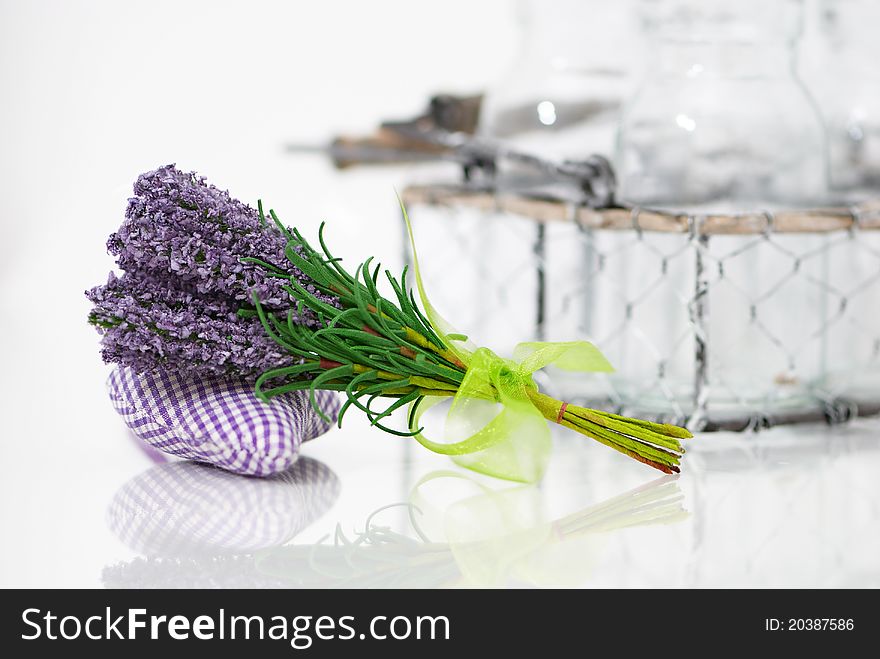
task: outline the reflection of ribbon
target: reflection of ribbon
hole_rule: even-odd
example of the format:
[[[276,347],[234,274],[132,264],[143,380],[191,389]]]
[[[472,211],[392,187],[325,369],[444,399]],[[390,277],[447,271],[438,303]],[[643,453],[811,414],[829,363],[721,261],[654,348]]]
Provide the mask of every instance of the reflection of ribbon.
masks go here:
[[[587,581],[601,556],[608,533],[623,528],[680,522],[689,515],[682,507],[683,496],[674,477],[664,477],[608,500],[553,521],[546,518],[542,491],[533,485],[518,485],[496,490],[460,472],[444,471],[430,473],[415,484],[407,504],[410,524],[418,539],[377,522],[382,512],[395,507],[386,505],[369,516],[363,531],[350,538],[337,526],[333,543],[310,545],[291,544],[259,553],[256,566],[263,575],[298,587],[383,587],[493,586],[509,584],[513,580],[539,586],[581,585]],[[452,478],[473,492],[443,505],[423,490],[431,481],[438,482],[445,501],[453,485]]]
[[[547,465],[551,447],[550,432],[545,419],[562,419],[566,404],[539,393],[532,374],[549,365],[565,370],[583,372],[611,372],[613,368],[599,350],[589,342],[528,342],[517,345],[512,360],[501,358],[486,347],[477,348],[441,317],[428,299],[421,276],[411,223],[401,202],[411,242],[416,283],[427,317],[439,337],[468,369],[454,398],[446,420],[447,443],[435,442],[418,433],[414,435],[417,441],[434,452],[452,456],[457,463],[481,473],[517,481],[534,482],[540,479]],[[410,431],[415,432],[420,428],[419,421],[425,411],[446,398],[426,397],[410,408]],[[498,412],[495,404],[500,404],[502,409]]]
[[[665,476],[600,503],[551,521],[545,515],[543,491],[531,484],[495,489],[453,472],[437,472],[421,479],[414,487],[410,496],[412,524],[424,541],[429,542],[432,536],[447,543],[466,585],[493,586],[505,585],[514,580],[540,586],[580,585],[588,580],[602,555],[609,532],[636,526],[678,523],[689,516],[682,506],[683,496],[674,477]],[[442,508],[431,505],[430,498],[421,490],[432,481],[451,478],[456,478],[475,489],[477,494],[463,497]],[[449,490],[449,485],[445,484],[440,491]]]

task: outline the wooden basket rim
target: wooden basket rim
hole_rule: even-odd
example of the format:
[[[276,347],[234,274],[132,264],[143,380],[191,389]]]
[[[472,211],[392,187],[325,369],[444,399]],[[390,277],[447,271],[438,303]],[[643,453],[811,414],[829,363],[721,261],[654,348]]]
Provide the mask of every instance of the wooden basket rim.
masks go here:
[[[769,212],[756,211],[726,214],[677,212],[635,207],[619,207],[596,209],[572,201],[527,196],[509,192],[493,192],[452,185],[410,185],[402,191],[402,200],[408,205],[454,206],[492,212],[501,212],[515,214],[541,222],[573,222],[585,229],[714,235],[757,235],[771,233],[825,233],[853,230],[880,230],[880,199],[874,199],[849,206],[805,209],[786,209]]]

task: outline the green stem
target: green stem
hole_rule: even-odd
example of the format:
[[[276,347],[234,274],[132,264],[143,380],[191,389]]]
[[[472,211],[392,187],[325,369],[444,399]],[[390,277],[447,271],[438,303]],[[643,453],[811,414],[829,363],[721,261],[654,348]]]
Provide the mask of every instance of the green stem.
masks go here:
[[[597,441],[615,450],[666,473],[678,473],[679,453],[683,452],[677,441],[673,444],[678,447],[670,450],[654,445],[657,433],[634,423],[625,424],[626,417],[615,415],[615,419],[603,419],[600,411],[574,407],[577,412],[589,414],[590,419],[569,411],[570,406],[558,400],[534,390],[529,390],[529,398],[545,419],[576,431]],[[614,421],[614,428],[608,425],[609,421]],[[672,442],[665,438],[666,443],[672,446]]]

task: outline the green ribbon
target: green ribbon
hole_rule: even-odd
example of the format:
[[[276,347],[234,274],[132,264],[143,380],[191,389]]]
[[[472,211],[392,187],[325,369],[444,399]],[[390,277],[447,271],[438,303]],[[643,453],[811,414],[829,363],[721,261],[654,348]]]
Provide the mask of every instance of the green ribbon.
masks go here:
[[[401,207],[411,241],[417,287],[427,317],[441,340],[468,368],[446,418],[446,442],[436,442],[419,433],[413,436],[423,446],[437,453],[451,456],[456,463],[480,473],[519,482],[536,482],[543,476],[552,448],[551,436],[546,417],[555,415],[562,403],[545,398],[557,404],[554,410],[540,409],[533,401],[538,389],[533,379],[533,373],[549,365],[568,371],[589,372],[612,372],[613,368],[598,348],[586,341],[562,342],[526,342],[517,345],[512,359],[501,358],[488,348],[475,346],[463,339],[446,320],[441,317],[428,299],[421,276],[412,227],[402,201]],[[415,432],[420,428],[420,420],[426,411],[447,398],[427,397],[410,408],[410,431]]]

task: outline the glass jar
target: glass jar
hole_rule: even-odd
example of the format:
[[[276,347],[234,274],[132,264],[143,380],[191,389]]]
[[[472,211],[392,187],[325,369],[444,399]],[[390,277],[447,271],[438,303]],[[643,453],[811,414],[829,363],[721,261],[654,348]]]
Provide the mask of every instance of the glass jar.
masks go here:
[[[642,205],[727,211],[771,207],[778,204],[803,206],[823,202],[827,193],[827,163],[824,130],[816,105],[794,72],[794,47],[801,31],[802,6],[799,0],[640,0],[640,14],[649,54],[646,76],[624,110],[619,129],[616,162],[621,199]]]
[[[818,101],[828,134],[831,188],[834,195],[845,202],[871,195],[880,184],[880,67],[880,40],[876,35],[876,27],[880,22],[880,4],[874,0],[818,0],[818,39],[804,62],[805,76]]]
[[[612,157],[621,105],[632,92],[642,58],[634,12],[635,0],[519,0],[516,5],[520,34],[519,48],[506,73],[487,89],[480,117],[479,136],[554,162],[583,161],[594,154]],[[510,351],[517,342],[525,340],[565,340],[594,338],[597,297],[595,282],[601,238],[571,222],[536,222],[501,213],[490,213],[472,219],[470,232],[475,242],[492,248],[481,250],[479,262],[483,271],[478,290],[486,291],[479,303],[479,316],[475,325],[501,352]],[[581,201],[582,193],[578,186],[543,177],[536,170],[501,160],[493,180],[498,189],[539,196],[547,195]],[[570,378],[575,389],[585,380],[561,371],[554,374],[552,386],[558,394]],[[496,287],[485,284],[495,278],[500,282]]]
[[[632,70],[638,61],[638,41],[634,36],[632,0],[556,0],[550,3],[533,0],[520,0],[517,4],[517,14],[521,35],[517,56],[506,73],[487,90],[481,113],[479,132],[484,137],[503,140],[508,144],[542,157],[553,159],[583,159],[595,153],[611,156],[620,106],[632,89]]]

